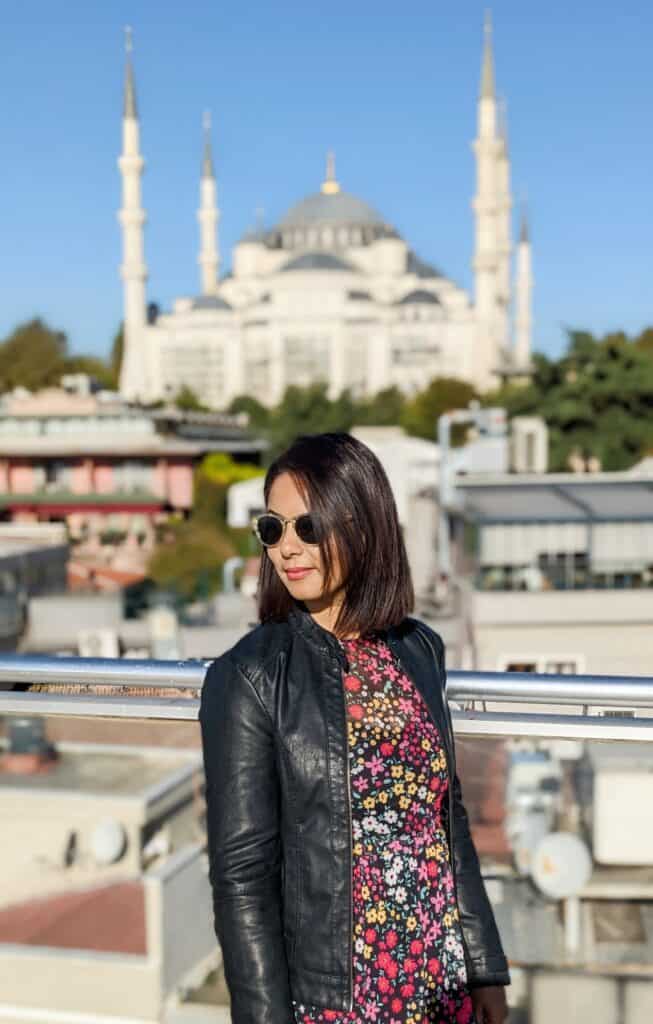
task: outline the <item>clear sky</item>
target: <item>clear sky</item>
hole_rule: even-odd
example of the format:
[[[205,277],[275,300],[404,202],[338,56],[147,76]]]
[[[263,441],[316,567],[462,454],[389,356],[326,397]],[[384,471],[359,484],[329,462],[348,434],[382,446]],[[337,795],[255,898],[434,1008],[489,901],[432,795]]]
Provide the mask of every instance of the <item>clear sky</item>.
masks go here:
[[[38,314],[68,333],[73,350],[106,354],[121,316],[118,156],[124,63],[123,25],[133,25],[135,70],[146,170],[144,178],[149,299],[167,307],[176,296],[198,293],[197,210],[202,110],[211,108],[221,216],[220,241],[224,267],[230,263],[232,247],[263,207],[268,226],[322,182],[325,150],[335,149],[340,185],[373,204],[419,253],[464,287],[471,288],[473,157],[484,4],[476,2],[345,0],[311,3],[289,0],[97,2],[27,0],[5,6],[0,43],[0,92],[3,114],[0,208],[0,337],[24,319]],[[528,197],[534,245],[536,348],[556,355],[563,349],[565,324],[601,332],[622,327],[632,333],[653,322],[653,6],[648,1],[495,0],[493,8],[497,87],[507,98],[514,198]]]

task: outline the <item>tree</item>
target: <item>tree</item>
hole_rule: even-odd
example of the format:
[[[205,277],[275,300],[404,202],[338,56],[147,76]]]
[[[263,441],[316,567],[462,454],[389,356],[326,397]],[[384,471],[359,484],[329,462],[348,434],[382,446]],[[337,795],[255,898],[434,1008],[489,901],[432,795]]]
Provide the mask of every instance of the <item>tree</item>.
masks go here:
[[[159,586],[174,590],[188,601],[204,596],[219,589],[223,564],[228,558],[236,553],[236,547],[228,536],[215,529],[192,520],[168,526],[167,539],[156,547],[149,564],[148,574]]]
[[[221,529],[226,529],[226,519],[227,515],[226,500],[227,490],[232,484],[264,474],[262,468],[249,462],[238,463],[227,453],[215,452],[206,455],[195,471],[194,486],[193,519],[211,524]]]
[[[209,411],[207,406],[202,403],[196,393],[187,385],[183,385],[173,400],[173,404],[179,409],[183,411],[194,412],[205,412]]]
[[[254,397],[247,395],[239,395],[232,400],[227,409],[227,413],[234,415],[244,413],[248,416],[250,426],[255,430],[264,430],[268,428],[270,421],[270,410],[264,406]]]
[[[639,350],[646,352],[649,356],[653,357],[653,326],[644,329],[636,339],[634,343]]]
[[[478,397],[474,388],[466,382],[453,378],[442,377],[433,379],[427,387],[406,403],[400,422],[408,433],[433,441],[436,439],[437,421],[440,415],[451,410],[466,408],[472,400]],[[456,434],[453,441],[459,440]]]
[[[379,392],[370,398],[362,400],[356,403],[354,414],[354,421],[356,425],[365,426],[393,426],[399,424],[405,407],[405,398],[401,391],[394,385]]]
[[[114,336],[111,347],[109,360],[113,381],[113,387],[117,389],[119,382],[121,365],[123,356],[124,346],[124,322],[121,322]]]
[[[62,372],[67,373],[83,373],[95,379],[101,387],[111,390],[115,389],[115,380],[111,368],[105,361],[98,357],[82,355],[67,357],[63,366]]]
[[[19,386],[34,390],[45,386],[57,384],[62,373],[66,372],[67,338],[63,331],[53,329],[38,317],[18,326],[0,346],[0,391],[7,391]]]
[[[268,436],[271,442],[269,457],[274,457],[290,445],[298,435],[327,432],[349,431],[353,423],[355,408],[349,391],[344,391],[332,402],[327,395],[328,387],[326,383],[317,383],[307,387],[289,386],[272,416]]]
[[[551,470],[566,470],[571,452],[578,450],[586,460],[591,456],[598,458],[604,470],[618,470],[627,468],[644,455],[653,443],[653,362],[645,344],[641,346],[621,332],[615,332],[598,339],[588,331],[568,329],[568,350],[560,360],[554,361],[542,356],[536,357],[534,378],[526,388],[506,388],[490,397],[505,406],[509,415],[541,415],[549,427]]]

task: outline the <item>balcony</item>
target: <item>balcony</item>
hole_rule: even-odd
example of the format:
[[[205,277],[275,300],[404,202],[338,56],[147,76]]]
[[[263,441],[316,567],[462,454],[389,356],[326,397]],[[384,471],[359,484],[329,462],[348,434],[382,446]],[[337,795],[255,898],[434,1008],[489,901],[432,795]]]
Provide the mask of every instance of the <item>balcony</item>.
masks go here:
[[[4,727],[0,806],[4,826],[0,902],[0,1020],[155,1021],[176,1024],[229,1020],[228,999],[212,927],[204,836],[201,752],[196,720],[206,663],[7,656],[0,658],[0,713]],[[633,1024],[651,1016],[653,995],[653,678],[450,672],[448,690],[456,731],[460,778],[487,887],[511,965],[511,1022],[542,1024],[556,1018],[590,1024]]]

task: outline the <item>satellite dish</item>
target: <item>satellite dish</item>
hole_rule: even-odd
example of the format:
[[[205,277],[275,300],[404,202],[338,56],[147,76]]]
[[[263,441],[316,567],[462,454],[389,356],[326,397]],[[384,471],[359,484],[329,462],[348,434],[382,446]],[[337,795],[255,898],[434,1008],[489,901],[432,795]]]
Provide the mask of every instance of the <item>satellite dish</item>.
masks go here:
[[[94,828],[91,838],[91,849],[96,863],[100,865],[107,865],[119,860],[125,850],[127,837],[123,825],[115,819],[105,819]]]
[[[546,835],[538,842],[533,852],[531,864],[531,874],[535,883],[544,894],[555,899],[563,899],[576,895],[588,882],[592,873],[592,859],[586,844],[575,834],[564,832],[554,832]]]

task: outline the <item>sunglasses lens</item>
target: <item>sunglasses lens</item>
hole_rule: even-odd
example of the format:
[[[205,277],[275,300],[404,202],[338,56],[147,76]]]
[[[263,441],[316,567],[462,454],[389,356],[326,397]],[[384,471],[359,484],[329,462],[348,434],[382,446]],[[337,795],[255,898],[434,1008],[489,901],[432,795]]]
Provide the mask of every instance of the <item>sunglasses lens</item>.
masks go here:
[[[296,533],[302,542],[315,545],[319,543],[319,539],[317,526],[313,518],[310,514],[306,514],[297,518],[295,525]]]
[[[263,545],[268,546],[278,543],[281,538],[283,529],[282,523],[275,516],[269,515],[260,515],[257,521],[257,530],[260,541]]]

